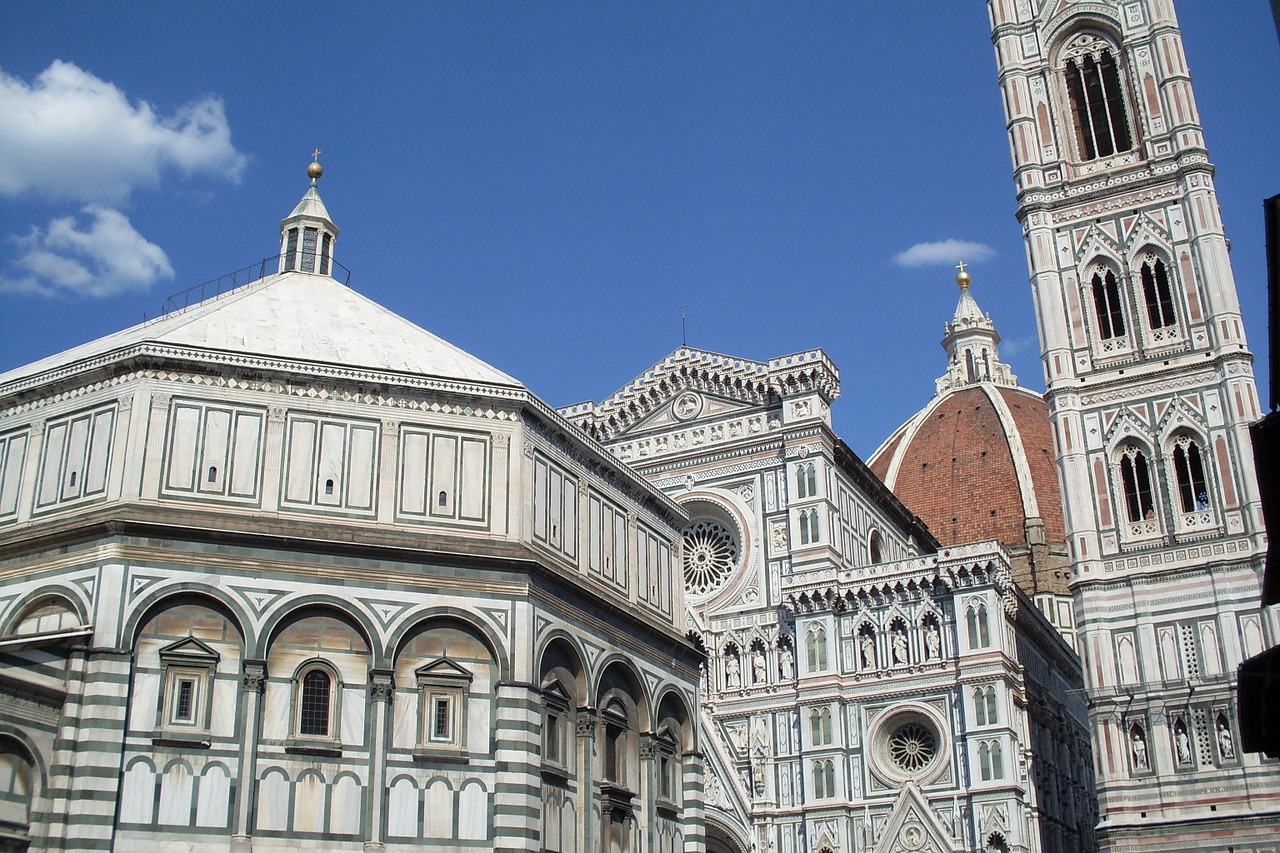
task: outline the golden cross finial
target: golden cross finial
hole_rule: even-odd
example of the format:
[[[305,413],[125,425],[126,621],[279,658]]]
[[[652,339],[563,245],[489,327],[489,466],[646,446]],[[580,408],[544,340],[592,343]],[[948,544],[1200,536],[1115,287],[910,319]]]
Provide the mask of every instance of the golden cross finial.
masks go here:
[[[313,162],[318,162],[318,158],[322,151],[317,148],[313,152]]]
[[[964,272],[967,265],[967,262],[961,262],[955,266],[962,274]]]

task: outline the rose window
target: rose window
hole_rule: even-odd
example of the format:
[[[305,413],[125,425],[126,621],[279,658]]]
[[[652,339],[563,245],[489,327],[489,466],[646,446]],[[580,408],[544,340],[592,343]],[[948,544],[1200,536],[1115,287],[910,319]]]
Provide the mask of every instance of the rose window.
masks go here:
[[[683,563],[686,589],[689,594],[696,596],[706,595],[720,588],[728,578],[734,567],[738,556],[738,548],[735,535],[729,527],[715,520],[699,520],[684,530],[684,552]]]
[[[921,770],[930,764],[937,754],[938,742],[935,734],[930,727],[919,721],[911,721],[898,726],[889,737],[888,742],[889,755],[895,764],[902,770],[913,773]]]

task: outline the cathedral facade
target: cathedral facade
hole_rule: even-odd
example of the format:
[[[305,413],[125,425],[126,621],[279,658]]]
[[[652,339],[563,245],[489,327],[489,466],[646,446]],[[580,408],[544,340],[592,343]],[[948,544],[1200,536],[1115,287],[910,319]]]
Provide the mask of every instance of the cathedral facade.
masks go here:
[[[1101,847],[1107,851],[1273,850],[1280,823],[1280,766],[1239,750],[1233,679],[1239,662],[1280,641],[1275,614],[1259,607],[1265,534],[1247,426],[1261,415],[1209,162],[1173,5],[1165,0],[1069,3],[1046,0],[992,0],[988,3],[1040,333],[1049,407],[1063,497],[1070,575],[1089,701],[1098,785]]]
[[[820,349],[759,362],[683,347],[606,400],[560,410],[689,512],[683,554],[689,629],[707,648],[701,706],[708,846],[713,853],[840,851],[1093,850],[1093,788],[1079,658],[1017,583],[1009,552],[996,540],[943,546],[831,429],[830,406],[839,393],[838,371]]]

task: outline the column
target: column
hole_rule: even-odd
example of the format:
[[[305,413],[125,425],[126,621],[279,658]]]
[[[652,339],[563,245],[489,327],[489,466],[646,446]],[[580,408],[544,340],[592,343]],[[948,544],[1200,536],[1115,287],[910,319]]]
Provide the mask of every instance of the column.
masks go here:
[[[261,729],[261,714],[262,698],[266,677],[266,660],[245,659],[243,666],[243,673],[241,699],[241,718],[243,726],[241,741],[233,834],[231,844],[232,853],[249,853],[252,849],[252,827],[249,822],[254,811],[253,806],[256,789],[256,769],[257,747]]]
[[[577,847],[581,851],[595,850],[599,842],[601,828],[592,824],[591,820],[596,774],[596,748],[597,715],[594,708],[584,707],[576,710],[575,733],[575,770],[577,778],[577,812],[580,817],[580,834]]]
[[[369,712],[372,723],[368,793],[371,805],[368,835],[364,845],[366,851],[380,851],[384,849],[384,808],[386,801],[386,758],[389,745],[388,730],[394,692],[393,671],[388,669],[372,669],[370,673]]]

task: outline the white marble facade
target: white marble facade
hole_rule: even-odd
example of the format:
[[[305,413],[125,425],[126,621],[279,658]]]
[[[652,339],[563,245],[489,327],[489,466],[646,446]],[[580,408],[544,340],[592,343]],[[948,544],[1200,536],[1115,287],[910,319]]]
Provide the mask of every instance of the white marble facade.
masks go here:
[[[818,349],[761,363],[682,347],[603,403],[569,406],[561,411],[597,437],[689,512],[683,554],[689,626],[707,649],[701,716],[704,734],[708,850],[729,851],[1032,850],[1093,849],[1093,790],[1078,658],[1013,581],[1008,556],[995,541],[941,549],[922,523],[896,499],[830,428],[829,406],[840,391],[837,370]]]

